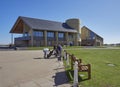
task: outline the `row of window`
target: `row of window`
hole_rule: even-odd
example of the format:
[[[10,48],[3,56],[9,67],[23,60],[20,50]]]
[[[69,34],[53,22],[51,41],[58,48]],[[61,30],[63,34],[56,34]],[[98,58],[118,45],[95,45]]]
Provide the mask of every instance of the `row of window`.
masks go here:
[[[33,34],[33,36],[36,36],[43,37],[43,32],[38,31],[34,31]]]
[[[34,31],[33,34],[33,36],[39,37],[43,37],[44,35],[42,31]],[[47,32],[47,37],[50,38],[54,38],[55,37],[55,33],[53,32]],[[58,34],[58,38],[59,38],[63,39],[65,35],[63,34],[65,33],[59,32]],[[26,32],[22,35],[25,36],[30,36],[29,33]],[[69,35],[69,37],[72,41],[73,38],[73,35],[71,35],[73,34]]]
[[[42,37],[43,37],[43,32],[39,31],[34,31],[33,35],[35,36]],[[54,32],[47,32],[47,37],[54,38],[55,34]],[[64,38],[64,33],[58,33],[58,37],[60,38]]]

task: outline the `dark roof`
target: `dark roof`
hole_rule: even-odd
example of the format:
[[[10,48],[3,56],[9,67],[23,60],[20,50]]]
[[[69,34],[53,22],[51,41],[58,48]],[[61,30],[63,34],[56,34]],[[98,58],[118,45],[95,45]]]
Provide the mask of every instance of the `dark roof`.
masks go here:
[[[17,19],[20,19],[32,29],[41,30],[45,30],[56,31],[69,32],[77,32],[77,30],[70,27],[65,23],[58,22],[46,20],[34,18],[24,17],[21,16]],[[13,31],[14,26],[12,29]]]

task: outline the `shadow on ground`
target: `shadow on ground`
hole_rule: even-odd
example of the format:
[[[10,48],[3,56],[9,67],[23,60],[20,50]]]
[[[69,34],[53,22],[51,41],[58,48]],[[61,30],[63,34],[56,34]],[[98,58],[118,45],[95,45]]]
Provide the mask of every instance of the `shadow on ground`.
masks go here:
[[[38,57],[36,58],[32,58],[35,59],[55,59],[56,57],[45,58],[43,57]]]
[[[73,82],[74,76],[74,71],[72,70],[67,70],[66,73],[68,78],[70,82]],[[78,82],[80,82],[85,81],[90,79],[87,78],[82,78],[78,73]]]
[[[35,59],[45,59],[43,57],[39,57],[37,58],[32,58]]]
[[[66,76],[66,75],[65,71],[61,71],[63,72],[57,72],[55,76],[53,76],[55,84],[54,86],[58,86],[69,82]]]

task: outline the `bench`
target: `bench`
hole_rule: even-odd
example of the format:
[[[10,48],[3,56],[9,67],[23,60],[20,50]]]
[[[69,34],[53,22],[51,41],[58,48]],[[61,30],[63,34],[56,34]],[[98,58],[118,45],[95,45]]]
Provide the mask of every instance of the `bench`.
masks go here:
[[[78,63],[82,63],[82,60],[80,59],[76,59],[76,57],[72,54],[71,56],[69,53],[69,55],[71,59],[71,69],[73,69],[73,66],[76,60]]]
[[[80,59],[75,59],[77,58],[73,55],[69,55],[71,56],[71,69],[73,69],[73,62],[77,61],[78,63],[78,72],[87,72],[88,74],[88,79],[91,79],[91,65],[90,64],[86,64],[86,65],[82,63],[82,60]]]

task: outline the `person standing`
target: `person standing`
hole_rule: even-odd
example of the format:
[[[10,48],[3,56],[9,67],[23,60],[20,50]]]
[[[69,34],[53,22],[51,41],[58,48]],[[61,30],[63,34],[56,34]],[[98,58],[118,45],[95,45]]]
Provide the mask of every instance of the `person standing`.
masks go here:
[[[56,43],[53,47],[53,52],[55,56],[56,58],[58,54],[57,46]]]
[[[61,61],[62,59],[61,60],[62,56],[62,51],[63,49],[61,45],[59,44],[57,47],[58,53],[58,57],[57,55],[59,65],[57,66],[59,67],[63,66],[63,62]]]
[[[61,61],[62,53],[62,49],[63,49],[61,45],[60,44],[57,46],[58,54],[58,61]]]

